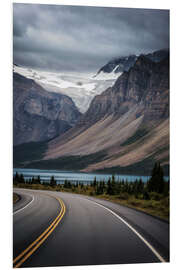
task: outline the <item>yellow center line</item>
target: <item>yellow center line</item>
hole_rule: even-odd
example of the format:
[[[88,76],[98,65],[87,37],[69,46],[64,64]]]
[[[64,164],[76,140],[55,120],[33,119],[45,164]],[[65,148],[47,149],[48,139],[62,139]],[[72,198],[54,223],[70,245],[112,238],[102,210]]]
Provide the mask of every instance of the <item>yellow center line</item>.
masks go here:
[[[28,251],[44,236],[55,223],[57,220],[61,215],[63,209],[61,207],[61,210],[59,214],[49,227],[37,238],[34,242],[30,245],[20,254],[13,260],[13,264],[14,263],[18,260]]]
[[[13,264],[15,264],[18,260],[19,262],[13,267],[16,268],[17,268],[22,265],[22,263],[26,261],[35,251],[47,238],[53,231],[57,226],[63,217],[65,213],[66,209],[64,204],[62,200],[59,198],[49,195],[50,196],[57,199],[61,206],[61,210],[59,214],[52,223],[37,239],[31,244],[21,253],[13,260]]]

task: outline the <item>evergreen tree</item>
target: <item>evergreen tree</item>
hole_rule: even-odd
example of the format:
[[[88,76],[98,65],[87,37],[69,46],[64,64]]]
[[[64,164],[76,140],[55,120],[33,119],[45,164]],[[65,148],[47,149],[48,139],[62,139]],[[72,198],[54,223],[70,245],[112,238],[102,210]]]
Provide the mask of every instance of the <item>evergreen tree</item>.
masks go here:
[[[13,178],[13,184],[18,184],[19,180],[19,174],[16,172],[15,176]]]
[[[19,178],[19,181],[17,182],[21,183],[25,183],[24,177],[22,173]]]
[[[154,167],[152,171],[152,175],[148,182],[147,183],[147,188],[149,192],[153,192],[162,193],[164,189],[164,175],[162,167],[161,168],[160,163],[155,163]]]
[[[149,194],[146,189],[143,194],[143,199],[145,200],[149,200],[150,198]]]
[[[137,197],[138,193],[138,180],[136,179],[133,184],[133,192]]]
[[[82,181],[80,185],[81,189],[83,189],[84,185]]]
[[[94,178],[93,185],[95,188],[97,184],[96,177],[96,176]]]
[[[52,187],[56,186],[56,182],[54,178],[54,176],[51,176],[50,182],[50,186],[52,186]]]
[[[143,179],[140,179],[137,184],[137,190],[138,194],[142,194],[144,190],[144,184],[142,180]]]
[[[64,188],[68,188],[68,184],[66,179],[64,182]]]
[[[104,182],[103,181],[99,181],[101,182],[97,183],[96,194],[99,195],[104,193]]]
[[[104,194],[105,186],[105,181],[103,179],[102,184],[103,192]]]
[[[75,186],[77,189],[78,185],[78,181],[77,180]]]
[[[114,194],[112,186],[111,178],[110,177],[107,183],[107,194],[111,195],[115,195]]]
[[[29,184],[32,184],[32,179],[30,177],[29,182]]]
[[[39,175],[38,174],[37,183],[40,184],[41,184],[41,180]]]
[[[169,194],[169,180],[166,182],[165,180],[164,184],[164,188],[163,192],[164,196],[168,196]]]
[[[115,194],[117,193],[116,186],[115,177],[116,176],[112,175],[112,193]]]
[[[68,188],[72,188],[72,185],[70,181],[69,180],[67,184]]]
[[[117,192],[118,194],[122,192],[122,182],[120,180],[117,184]]]
[[[128,192],[128,180],[126,178],[126,182],[125,180],[124,185],[123,192]]]
[[[31,183],[32,181],[32,184],[35,184],[35,180],[33,175],[32,179]]]

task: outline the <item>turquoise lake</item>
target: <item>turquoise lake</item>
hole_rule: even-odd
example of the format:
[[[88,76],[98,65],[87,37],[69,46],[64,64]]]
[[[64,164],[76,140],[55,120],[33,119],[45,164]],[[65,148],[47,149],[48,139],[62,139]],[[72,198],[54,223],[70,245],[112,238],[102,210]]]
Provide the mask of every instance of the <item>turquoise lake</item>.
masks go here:
[[[86,184],[94,180],[95,176],[97,181],[99,181],[104,180],[105,182],[113,175],[111,174],[106,174],[90,173],[76,172],[70,171],[50,170],[29,169],[19,168],[14,168],[13,171],[13,175],[17,172],[24,175],[25,180],[30,179],[34,176],[35,177],[40,176],[41,180],[41,181],[45,181],[49,182],[52,175],[53,176],[57,182],[57,184],[64,183],[65,179],[66,180],[74,182],[75,181],[82,182]],[[128,175],[115,174],[115,179],[116,181],[125,180],[130,181],[134,181],[141,178],[143,182],[145,182],[151,177],[149,176]],[[166,180],[168,180],[168,177],[165,177]]]

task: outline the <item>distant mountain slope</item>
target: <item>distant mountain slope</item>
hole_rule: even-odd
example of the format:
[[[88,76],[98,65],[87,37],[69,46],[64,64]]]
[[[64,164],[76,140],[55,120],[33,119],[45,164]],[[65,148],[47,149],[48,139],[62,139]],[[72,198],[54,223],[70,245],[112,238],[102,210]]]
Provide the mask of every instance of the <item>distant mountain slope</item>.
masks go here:
[[[101,170],[109,168],[114,168],[118,169],[129,168],[135,164],[143,164],[146,160],[151,160],[151,166],[155,160],[161,161],[163,165],[169,164],[169,58],[168,56],[159,62],[152,61],[147,57],[141,54],[137,59],[134,65],[117,79],[114,85],[93,99],[88,110],[80,119],[75,127],[68,131],[61,138],[57,138],[49,142],[47,151],[41,165],[48,160],[52,164],[54,159],[61,169],[61,162],[63,157],[80,157],[85,158],[103,154],[99,160],[84,163],[81,169],[85,171]]]
[[[62,134],[73,126],[77,121],[81,115],[71,98],[67,96],[61,94],[51,93],[46,91],[32,79],[28,79],[21,75],[13,72],[13,141],[14,145],[30,142],[36,142],[48,140],[53,138]]]

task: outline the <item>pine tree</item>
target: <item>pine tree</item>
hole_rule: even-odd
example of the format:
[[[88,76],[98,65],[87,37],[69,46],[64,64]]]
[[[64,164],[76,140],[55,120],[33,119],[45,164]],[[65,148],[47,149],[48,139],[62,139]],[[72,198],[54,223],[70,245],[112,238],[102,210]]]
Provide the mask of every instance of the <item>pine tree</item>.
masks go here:
[[[19,183],[25,183],[24,177],[22,173],[19,178]]]
[[[35,184],[35,180],[33,175],[32,180],[32,184]]]
[[[39,175],[38,174],[37,183],[40,184],[41,184],[41,180]]]
[[[138,182],[137,186],[137,190],[138,194],[142,194],[144,190],[144,184],[141,178]]]
[[[13,184],[18,184],[19,180],[19,174],[16,172],[15,176],[13,178]]]
[[[64,188],[67,188],[68,186],[67,180],[65,180],[64,183]]]
[[[114,194],[112,186],[111,178],[110,177],[107,183],[107,194],[111,195],[115,195]]]
[[[97,184],[96,177],[96,176],[94,178],[93,185],[95,188]]]
[[[103,181],[99,181],[101,182],[97,183],[96,194],[98,195],[103,194],[104,190],[104,182]]]
[[[84,185],[82,181],[80,185],[81,189],[83,189]]]
[[[164,196],[168,196],[169,194],[169,180],[166,182],[164,182],[164,188],[163,192]]]
[[[52,177],[51,175],[50,186],[54,187],[56,184],[56,182],[53,175]]]
[[[78,181],[77,180],[75,186],[77,189],[78,185]]]
[[[162,193],[164,189],[164,175],[162,167],[161,168],[160,163],[155,163],[154,167],[152,171],[152,175],[148,182],[147,183],[147,188],[149,192],[153,192]]]
[[[115,194],[117,193],[116,186],[115,177],[116,176],[112,175],[112,193]]]

